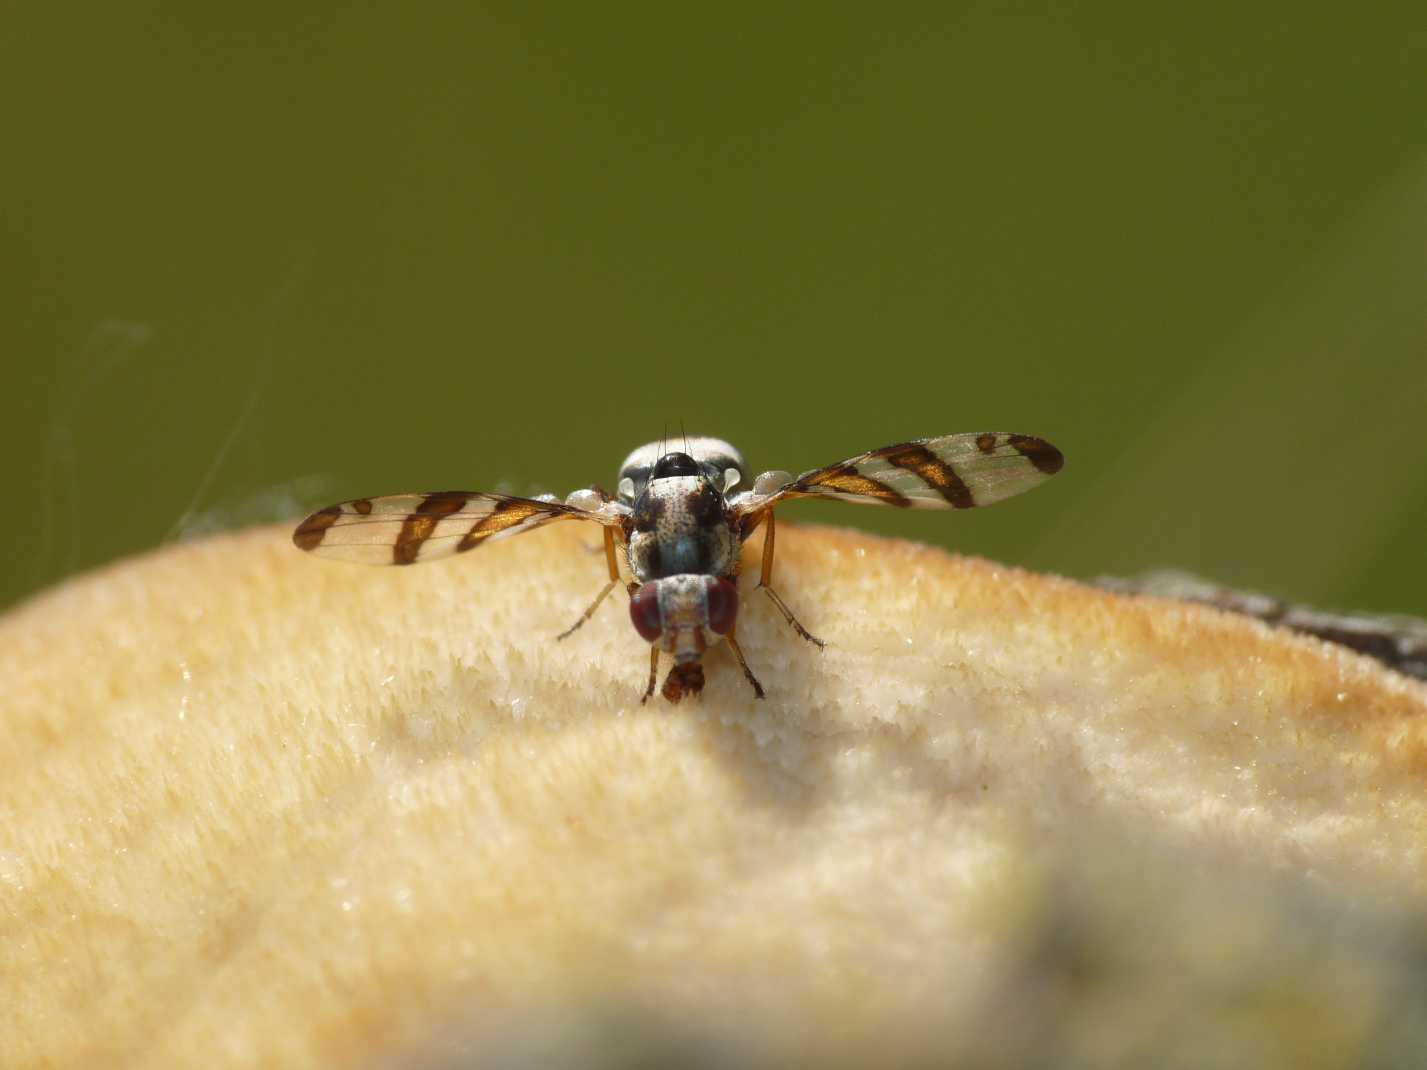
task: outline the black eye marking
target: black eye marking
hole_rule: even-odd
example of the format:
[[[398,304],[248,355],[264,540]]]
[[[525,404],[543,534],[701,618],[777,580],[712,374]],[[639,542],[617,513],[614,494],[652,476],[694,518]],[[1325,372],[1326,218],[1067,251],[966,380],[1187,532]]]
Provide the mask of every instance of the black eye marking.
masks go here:
[[[691,514],[698,525],[702,528],[710,528],[724,518],[724,497],[709,484],[704,483],[697,492],[689,495],[687,503]]]

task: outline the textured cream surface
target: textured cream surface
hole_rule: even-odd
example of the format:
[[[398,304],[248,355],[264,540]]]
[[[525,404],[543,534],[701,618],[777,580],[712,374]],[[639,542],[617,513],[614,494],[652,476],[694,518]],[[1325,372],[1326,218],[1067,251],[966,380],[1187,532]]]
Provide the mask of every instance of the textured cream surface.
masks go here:
[[[739,638],[769,697],[757,703],[726,648],[709,653],[703,699],[640,706],[648,659],[618,593],[570,640],[553,642],[604,581],[599,541],[579,525],[557,525],[442,564],[388,570],[318,561],[293,549],[284,530],[264,529],[177,546],[74,581],[0,618],[0,1031],[3,1066],[361,1066],[453,1030],[479,1036],[549,1007],[610,1006],[776,1043],[909,1044],[971,1015],[1014,958],[1037,866],[1076,867],[1064,846],[1092,833],[1121,861],[1168,845],[1326,889],[1381,888],[1389,902],[1411,902],[1425,888],[1424,687],[1344,651],[1199,607],[1111,595],[1065,581],[850,532],[780,526],[776,585],[827,650],[797,639],[745,577]]]

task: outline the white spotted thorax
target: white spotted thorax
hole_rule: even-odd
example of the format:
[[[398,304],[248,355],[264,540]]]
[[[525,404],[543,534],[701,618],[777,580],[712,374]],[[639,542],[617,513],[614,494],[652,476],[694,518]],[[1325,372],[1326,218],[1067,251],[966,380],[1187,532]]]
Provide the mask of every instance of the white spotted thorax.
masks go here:
[[[299,548],[319,555],[363,562],[408,565],[447,557],[560,520],[587,520],[602,526],[609,582],[561,640],[583,625],[622,579],[628,591],[630,621],[652,649],[646,700],[654,693],[660,654],[674,659],[661,691],[671,703],[704,688],[702,658],[707,650],[725,640],[758,698],[765,696],[736,639],[740,548],[766,522],[758,586],[797,634],[822,648],[824,644],[805,629],[771,585],[775,543],[774,506],[791,499],[816,497],[905,508],[962,509],[992,504],[1033,487],[1062,468],[1063,455],[1046,441],[1022,434],[983,432],[909,441],[877,449],[797,476],[781,471],[765,471],[750,483],[743,456],[727,441],[705,436],[680,438],[676,449],[661,441],[632,450],[619,469],[614,498],[597,487],[575,490],[562,501],[551,495],[528,498],[480,492],[452,491],[357,499],[318,510],[299,524],[292,537]]]

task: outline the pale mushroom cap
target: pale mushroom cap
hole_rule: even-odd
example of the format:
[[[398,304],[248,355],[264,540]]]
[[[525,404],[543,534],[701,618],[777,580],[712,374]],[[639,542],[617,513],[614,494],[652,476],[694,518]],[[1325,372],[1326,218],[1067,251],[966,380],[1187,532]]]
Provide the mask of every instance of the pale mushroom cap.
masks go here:
[[[68,583],[0,618],[6,689],[0,703],[0,1023],[5,1065],[345,1066],[451,1049],[583,1007],[681,1023],[770,1052],[801,1043],[854,1062],[894,1041],[923,1056],[982,1013],[990,993],[1021,984],[1028,938],[1055,911],[1153,887],[1166,912],[1183,909],[1174,889],[1248,882],[1245,902],[1277,919],[1269,882],[1406,904],[1424,891],[1426,688],[1349,652],[1201,607],[1126,597],[920,546],[830,529],[780,528],[776,586],[828,650],[798,640],[745,576],[738,636],[769,697],[758,703],[725,648],[710,651],[702,700],[640,707],[648,653],[617,598],[568,641],[553,642],[599,588],[605,563],[595,533],[561,524],[443,563],[389,570],[318,561],[292,548],[286,529],[262,529],[176,546]],[[1305,1011],[1305,1043],[1354,1045],[1371,1032],[1384,996],[1339,1029]]]

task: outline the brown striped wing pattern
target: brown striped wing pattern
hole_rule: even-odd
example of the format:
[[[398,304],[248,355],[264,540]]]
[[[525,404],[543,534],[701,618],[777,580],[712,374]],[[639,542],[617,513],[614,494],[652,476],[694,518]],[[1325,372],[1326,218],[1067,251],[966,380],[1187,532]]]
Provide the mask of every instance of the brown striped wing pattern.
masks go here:
[[[318,556],[364,563],[406,565],[429,561],[468,551],[493,540],[529,531],[557,520],[578,519],[606,522],[602,516],[560,503],[478,492],[447,491],[359,499],[327,507],[310,515],[293,531],[295,545]]]
[[[744,511],[757,512],[786,499],[817,497],[903,508],[937,509],[985,507],[1033,488],[1062,469],[1065,460],[1058,449],[1042,439],[1019,433],[979,432],[915,440],[875,449],[834,465],[809,471],[762,497],[749,496]]]

